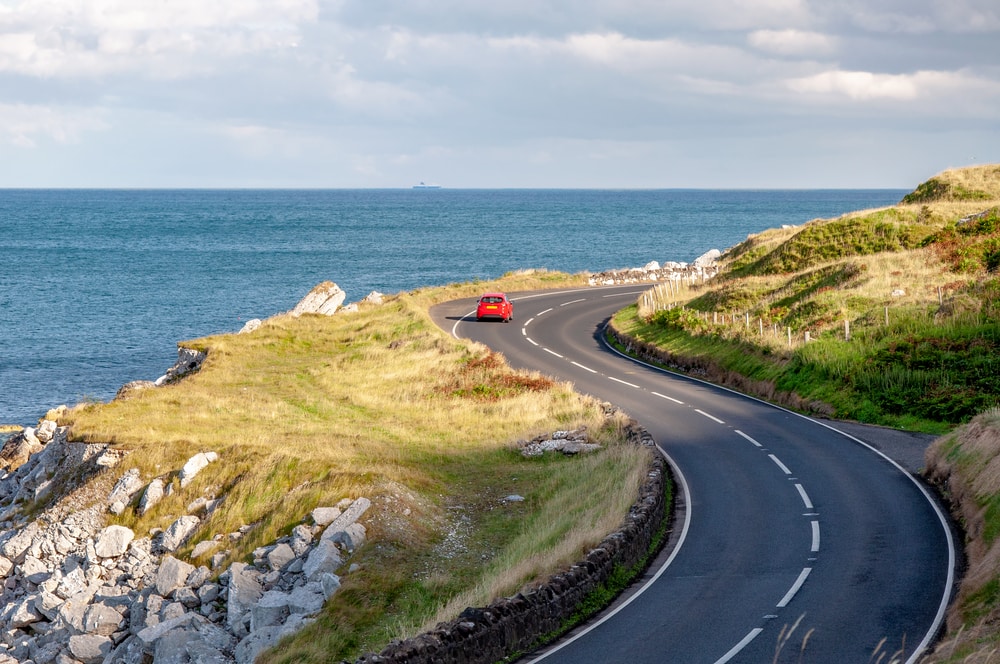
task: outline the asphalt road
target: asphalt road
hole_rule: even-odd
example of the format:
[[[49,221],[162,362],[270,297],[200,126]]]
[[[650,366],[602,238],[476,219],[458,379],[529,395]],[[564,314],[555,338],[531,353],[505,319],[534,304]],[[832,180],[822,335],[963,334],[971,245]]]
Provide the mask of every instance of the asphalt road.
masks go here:
[[[435,322],[458,336],[477,340],[504,354],[512,366],[533,369],[574,383],[577,389],[618,405],[647,428],[673,466],[684,491],[684,511],[674,547],[659,558],[641,583],[598,620],[524,661],[644,664],[670,662],[697,664],[788,662],[824,663],[913,662],[938,633],[952,584],[955,555],[947,521],[926,490],[903,467],[865,443],[821,423],[717,387],[671,374],[619,356],[601,342],[601,329],[611,313],[635,301],[641,286],[514,294],[515,320],[509,323],[474,321],[474,300],[459,300],[433,308]]]

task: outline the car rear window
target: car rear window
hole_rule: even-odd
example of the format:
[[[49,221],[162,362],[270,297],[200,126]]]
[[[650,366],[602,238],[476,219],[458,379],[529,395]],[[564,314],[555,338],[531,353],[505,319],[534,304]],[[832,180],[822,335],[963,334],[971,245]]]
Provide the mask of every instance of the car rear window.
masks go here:
[[[499,303],[503,301],[503,298],[494,296],[489,297],[485,297],[481,300],[486,303]]]

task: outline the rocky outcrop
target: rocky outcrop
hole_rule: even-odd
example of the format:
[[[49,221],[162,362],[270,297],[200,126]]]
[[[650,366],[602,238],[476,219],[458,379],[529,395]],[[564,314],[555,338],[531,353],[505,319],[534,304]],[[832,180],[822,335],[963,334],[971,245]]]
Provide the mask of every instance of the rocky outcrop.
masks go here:
[[[550,435],[539,436],[530,441],[519,441],[518,446],[522,455],[526,457],[534,457],[541,456],[547,452],[558,452],[568,456],[596,451],[603,447],[591,441],[585,429],[571,431],[557,431]]]
[[[189,348],[179,347],[177,361],[164,375],[159,377],[154,383],[157,387],[174,381],[184,376],[189,373],[199,370],[206,357],[206,353]]]
[[[306,314],[333,315],[343,303],[347,294],[336,284],[330,281],[325,281],[314,287],[290,312],[293,317],[297,317]]]
[[[48,422],[39,427],[38,450],[0,480],[0,579],[0,664],[9,661],[122,664],[154,662],[247,663],[283,636],[304,626],[339,588],[343,565],[365,540],[366,529],[359,521],[372,504],[366,498],[346,499],[336,506],[318,508],[287,537],[254,551],[252,564],[238,562],[223,570],[217,567],[228,558],[225,544],[240,539],[255,526],[209,540],[210,548],[196,546],[191,558],[195,563],[210,550],[216,552],[209,563],[218,568],[189,563],[173,553],[186,542],[198,538],[200,519],[192,514],[180,516],[166,530],[141,538],[124,525],[105,525],[106,514],[148,508],[152,486],[164,486],[163,477],[144,482],[137,468],[125,470],[107,493],[87,506],[67,499],[57,501],[36,520],[19,520],[19,507],[42,496],[50,483],[58,482],[68,489],[70,476],[92,474],[102,459],[121,460],[121,455],[108,455],[107,446],[66,442],[66,430]],[[194,455],[177,474],[182,485],[219,457],[212,452]],[[194,500],[188,509],[205,510],[210,500]]]
[[[692,284],[701,283],[717,275],[718,271],[717,259],[721,256],[721,252],[714,249],[698,257],[693,263],[675,262],[671,261],[661,264],[656,261],[649,262],[644,267],[639,267],[605,271],[594,274],[589,277],[589,284],[593,286],[602,285],[617,285],[665,281],[675,281]]]

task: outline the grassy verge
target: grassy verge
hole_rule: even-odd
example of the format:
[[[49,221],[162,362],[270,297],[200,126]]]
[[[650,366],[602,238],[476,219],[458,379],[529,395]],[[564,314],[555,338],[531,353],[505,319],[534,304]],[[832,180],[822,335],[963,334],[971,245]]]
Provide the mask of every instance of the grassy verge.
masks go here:
[[[253,525],[244,538],[232,544],[230,560],[246,559],[254,549],[290,532],[315,506],[335,504],[344,497],[369,496],[375,505],[365,518],[370,542],[351,559],[361,570],[348,575],[317,621],[262,660],[270,662],[320,662],[352,658],[459,613],[465,606],[485,604],[574,561],[622,522],[645,474],[649,451],[624,442],[621,418],[608,419],[600,404],[538,374],[512,371],[500,357],[481,345],[451,339],[430,321],[426,310],[433,302],[477,293],[486,287],[510,290],[574,284],[581,278],[547,273],[520,273],[491,284],[467,284],[419,290],[389,298],[385,304],[338,316],[273,317],[252,334],[212,336],[182,344],[209,352],[201,371],[183,381],[116,401],[79,407],[62,416],[76,440],[112,442],[129,453],[125,463],[139,468],[145,480],[161,475],[174,483],[175,492],[144,517],[129,509],[117,521],[141,533],[170,524],[199,495],[223,498],[222,507],[207,517],[181,555],[187,555],[198,541]],[[601,452],[579,457],[522,458],[515,441],[559,429],[583,428],[605,445]],[[175,473],[192,454],[213,449],[222,457],[181,490]],[[511,493],[525,497],[523,503],[504,500]]]
[[[957,417],[932,417],[939,413],[952,415],[995,403],[995,393],[977,391],[974,387],[964,391],[954,389],[959,366],[949,365],[950,370],[909,369],[897,355],[905,352],[901,345],[892,341],[866,343],[861,337],[851,345],[834,339],[820,339],[785,352],[711,334],[693,334],[655,320],[643,320],[633,306],[621,310],[612,318],[611,331],[618,336],[621,346],[667,368],[717,383],[798,411],[821,417],[833,417],[932,433],[941,433],[950,429]],[[991,381],[992,373],[973,367],[964,379]],[[967,353],[972,361],[989,364],[996,361],[996,356]],[[942,385],[940,392],[933,388],[936,379]],[[927,347],[910,343],[925,352]]]
[[[958,595],[950,608],[948,616],[948,634],[926,660],[927,664],[983,664],[1000,659],[1000,631],[996,628],[1000,620],[1000,409],[992,409],[976,417],[969,423],[938,439],[928,452],[928,477],[940,487],[958,511],[956,515],[966,534],[967,568]]]
[[[633,307],[614,318],[616,329],[652,357],[659,355],[664,362],[796,409],[818,415],[938,433],[1000,403],[1000,167],[992,166],[947,172],[925,183],[898,205],[756,234],[722,254],[719,275],[707,284],[651,289]]]

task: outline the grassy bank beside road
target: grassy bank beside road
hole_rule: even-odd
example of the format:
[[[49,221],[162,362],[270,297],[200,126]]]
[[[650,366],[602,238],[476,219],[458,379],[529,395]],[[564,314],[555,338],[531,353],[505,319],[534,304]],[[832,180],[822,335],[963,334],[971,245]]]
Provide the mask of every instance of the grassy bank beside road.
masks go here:
[[[652,289],[634,306],[615,317],[614,326],[660,356],[663,362],[811,414],[935,433],[943,432],[1000,403],[1000,165],[944,172],[920,186],[895,207],[851,213],[836,219],[815,220],[798,227],[764,231],[723,253],[719,276],[706,284]]]
[[[346,497],[368,496],[374,505],[365,518],[369,543],[350,560],[361,568],[347,575],[317,621],[263,659],[268,662],[327,662],[353,658],[495,598],[510,593],[571,563],[621,524],[644,478],[650,451],[624,442],[622,415],[608,416],[601,404],[539,374],[513,371],[502,358],[481,345],[453,339],[434,325],[426,312],[434,302],[492,291],[579,285],[583,277],[540,272],[511,275],[497,282],[425,289],[390,297],[384,304],[333,316],[275,316],[251,334],[213,336],[182,343],[208,353],[201,371],[179,382],[108,403],[79,407],[62,416],[76,440],[113,441],[145,478],[166,475],[169,480],[194,452],[213,450],[221,458],[143,517],[130,508],[117,520],[140,533],[167,526],[197,496],[222,497],[222,506],[206,518],[180,555],[188,556],[196,542],[252,524],[247,536],[231,545],[230,560],[246,559],[254,549],[286,534],[317,506],[334,504]],[[557,430],[585,428],[604,448],[588,456],[523,458],[515,442]],[[523,502],[504,500],[513,493],[525,497]]]
[[[648,360],[813,415],[943,434],[928,452],[926,474],[950,503],[957,522],[965,531],[969,566],[950,611],[946,636],[922,662],[981,664],[1000,661],[1000,336],[1000,165],[946,171],[921,184],[898,205],[756,234],[722,255],[719,277],[704,285],[658,285],[611,319],[610,335],[618,346]]]

